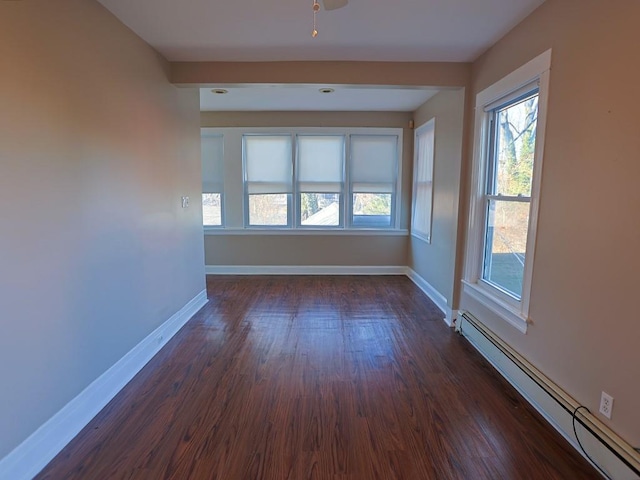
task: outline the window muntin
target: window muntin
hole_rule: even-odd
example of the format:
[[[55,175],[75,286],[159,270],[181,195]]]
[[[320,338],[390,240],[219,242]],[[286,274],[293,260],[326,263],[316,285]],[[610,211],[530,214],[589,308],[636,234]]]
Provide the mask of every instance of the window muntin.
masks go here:
[[[536,86],[524,94],[504,104],[489,111],[489,125],[487,143],[486,188],[485,193],[486,209],[484,231],[484,244],[481,279],[518,300],[522,297],[529,219],[538,112],[538,102],[539,92]]]
[[[284,227],[291,226],[291,206],[293,189],[292,176],[292,140],[291,135],[243,135],[243,142],[245,186],[245,192],[247,196],[245,216],[245,224],[249,226],[274,226]]]
[[[203,218],[203,225],[207,227],[223,226],[223,221],[222,217],[223,211],[224,175],[224,137],[221,135],[203,135],[201,139],[202,181],[202,196]]]
[[[350,135],[350,191],[351,195],[350,226],[357,228],[387,228],[394,227],[396,190],[398,170],[398,135]]]
[[[297,176],[298,207],[297,225],[303,227],[339,227],[343,225],[343,200],[345,149],[345,137],[341,135],[298,135],[296,139],[297,159],[296,177]]]
[[[411,230],[412,234],[430,242],[431,238],[432,209],[433,197],[433,177],[435,146],[435,119],[433,119],[417,129],[416,129],[414,146],[415,144],[413,191],[412,214]]]

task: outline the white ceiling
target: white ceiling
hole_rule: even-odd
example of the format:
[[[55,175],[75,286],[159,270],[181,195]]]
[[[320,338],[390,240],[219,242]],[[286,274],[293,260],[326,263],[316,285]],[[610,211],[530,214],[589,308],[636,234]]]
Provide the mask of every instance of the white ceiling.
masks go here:
[[[464,62],[473,60],[541,4],[545,0],[350,0],[346,8],[318,13],[318,37],[312,38],[312,0],[97,0],[170,61],[287,61],[291,60],[380,61],[431,61]],[[413,111],[438,91],[433,89],[332,86],[337,91],[329,95],[320,95],[318,88],[325,85],[248,85],[234,86],[216,85],[229,91],[228,95],[213,95],[210,89],[201,89],[201,110],[244,111],[248,110]]]
[[[438,89],[428,88],[360,87],[345,85],[261,85],[220,86],[229,92],[223,95],[213,93],[211,88],[201,88],[200,93],[201,111],[370,111],[399,111],[412,112],[438,92]],[[334,92],[326,94],[320,93],[319,88],[333,87]]]
[[[318,15],[318,38],[312,38],[312,0],[98,0],[141,37],[171,61],[248,61],[315,60],[408,61],[472,61],[545,0],[350,0],[346,7],[332,11],[321,10]]]

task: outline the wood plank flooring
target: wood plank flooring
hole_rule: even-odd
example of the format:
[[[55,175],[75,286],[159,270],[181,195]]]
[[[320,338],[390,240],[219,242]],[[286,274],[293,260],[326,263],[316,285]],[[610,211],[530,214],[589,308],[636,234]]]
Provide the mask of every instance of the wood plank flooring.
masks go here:
[[[311,277],[211,277],[207,278],[209,302],[130,383],[36,478],[45,479],[203,479],[248,480],[498,479],[565,480],[601,478],[464,339],[445,326],[440,311],[405,277]]]

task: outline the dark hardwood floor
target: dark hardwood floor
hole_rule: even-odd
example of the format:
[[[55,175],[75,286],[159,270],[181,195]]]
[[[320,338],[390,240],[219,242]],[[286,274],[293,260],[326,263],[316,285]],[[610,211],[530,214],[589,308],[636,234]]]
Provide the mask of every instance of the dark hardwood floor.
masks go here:
[[[211,277],[207,279],[209,302],[134,379],[37,477],[43,479],[222,479],[227,480],[382,479],[549,479],[567,480],[601,478],[464,339],[445,326],[438,310],[406,277]]]

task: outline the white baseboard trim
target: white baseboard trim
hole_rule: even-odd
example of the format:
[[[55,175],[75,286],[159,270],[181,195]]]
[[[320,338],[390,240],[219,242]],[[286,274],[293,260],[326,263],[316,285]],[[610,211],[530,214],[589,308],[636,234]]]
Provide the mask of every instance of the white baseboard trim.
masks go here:
[[[31,479],[43,469],[106,405],[149,361],[180,329],[188,320],[206,304],[207,300],[206,290],[203,290],[174,315],[152,332],[33,433],[22,443],[0,461],[0,479],[25,480]]]
[[[428,296],[445,315],[444,320],[448,327],[452,327],[457,316],[457,311],[452,310],[448,305],[445,297],[421,276],[411,268],[406,267],[406,274],[413,282],[417,286]]]
[[[487,330],[484,335],[479,328],[469,322],[466,313],[458,318],[457,327],[474,348],[493,365],[504,378],[589,462],[590,460],[580,449],[573,432],[572,413],[579,403],[522,357],[514,351],[508,354],[502,351],[490,338],[496,336]],[[593,431],[597,432],[609,447],[605,446],[596,435],[576,421],[576,426],[580,441],[593,461],[606,472],[608,477],[614,480],[630,480],[640,478],[611,449],[617,452],[636,468],[640,468],[640,453],[634,452],[633,447],[623,440],[595,416],[582,409],[579,415]],[[525,373],[519,364],[523,365],[529,374]]]
[[[268,266],[228,265],[224,266],[212,265],[207,265],[205,268],[205,274],[226,275],[406,275],[406,267],[402,266],[325,266],[321,265],[315,266],[282,266],[278,265]]]

